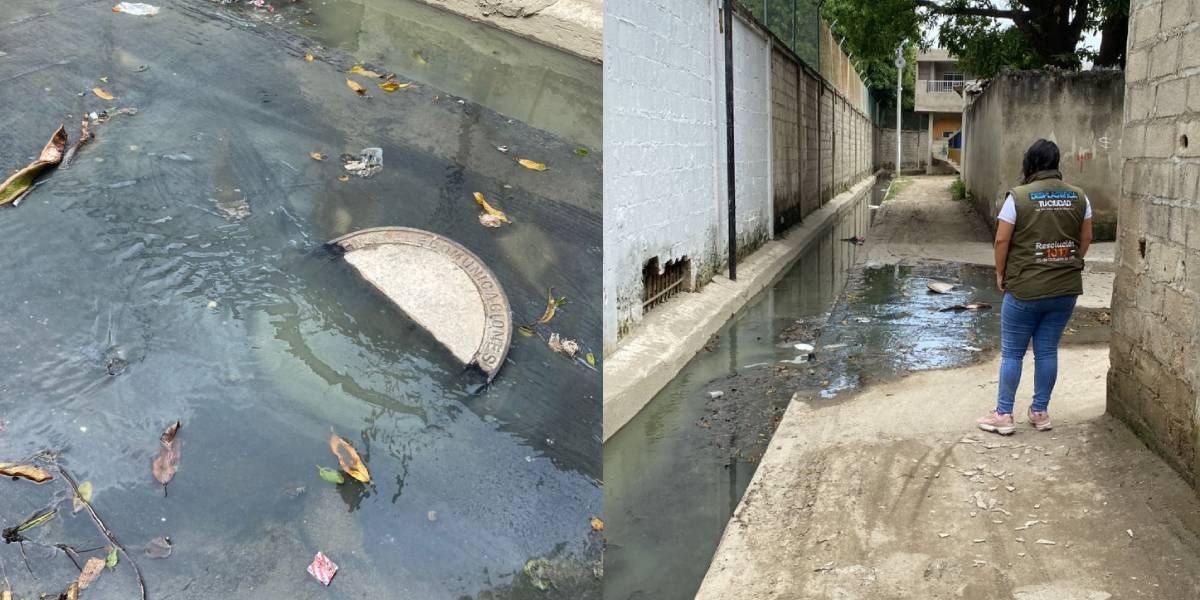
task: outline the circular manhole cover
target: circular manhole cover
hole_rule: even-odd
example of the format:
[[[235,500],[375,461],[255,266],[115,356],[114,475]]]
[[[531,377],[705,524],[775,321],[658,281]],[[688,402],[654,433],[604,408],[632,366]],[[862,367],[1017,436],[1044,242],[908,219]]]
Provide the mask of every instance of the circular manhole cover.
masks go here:
[[[513,327],[509,303],[501,285],[489,268],[475,255],[457,242],[428,231],[402,227],[382,227],[359,230],[329,242],[345,251],[344,258],[359,274],[393,302],[396,306],[426,330],[464,364],[475,364],[492,380],[501,368],[510,345]]]

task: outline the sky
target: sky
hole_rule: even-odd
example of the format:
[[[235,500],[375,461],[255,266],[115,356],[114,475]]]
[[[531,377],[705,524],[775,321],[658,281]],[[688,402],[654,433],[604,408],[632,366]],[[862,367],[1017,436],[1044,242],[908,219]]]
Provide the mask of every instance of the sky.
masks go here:
[[[1085,32],[1081,41],[1081,46],[1087,48],[1098,51],[1100,43],[1100,36],[1098,31],[1092,31],[1090,32]],[[924,31],[924,38],[927,43],[934,47],[938,47],[937,39],[939,26],[942,19],[938,18],[935,25],[933,25]],[[1010,3],[1006,0],[994,0],[995,8],[1006,9],[1010,7]],[[1084,68],[1091,68],[1091,61],[1085,61]]]

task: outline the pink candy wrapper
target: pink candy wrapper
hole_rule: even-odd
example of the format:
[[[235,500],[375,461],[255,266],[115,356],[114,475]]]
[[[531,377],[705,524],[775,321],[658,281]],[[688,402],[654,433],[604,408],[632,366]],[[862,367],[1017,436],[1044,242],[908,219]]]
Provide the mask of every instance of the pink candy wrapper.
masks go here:
[[[338,570],[338,566],[321,552],[317,552],[312,562],[307,568],[307,572],[316,579],[326,586],[328,586]]]

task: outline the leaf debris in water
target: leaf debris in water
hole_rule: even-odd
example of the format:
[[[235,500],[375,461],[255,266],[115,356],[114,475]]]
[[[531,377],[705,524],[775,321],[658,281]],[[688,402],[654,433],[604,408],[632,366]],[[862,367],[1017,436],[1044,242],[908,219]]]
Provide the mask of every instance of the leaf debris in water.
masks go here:
[[[394,80],[388,80],[379,84],[379,87],[386,92],[392,93],[401,90],[406,89],[412,86],[412,82],[400,83]]]
[[[356,451],[350,443],[338,436],[331,430],[331,436],[329,440],[330,449],[337,459],[344,472],[362,483],[370,483],[370,474]]]
[[[37,178],[43,171],[60,163],[64,155],[68,138],[65,128],[60,125],[40,152],[38,158],[0,183],[0,206],[12,202],[16,202],[28,192]]]
[[[91,503],[93,492],[93,486],[91,482],[86,480],[79,484],[78,489],[78,494],[73,499],[73,513],[77,513],[84,508],[84,503]],[[80,587],[87,587],[84,585]]]
[[[180,448],[176,438],[182,423],[177,420],[166,428],[160,437],[160,450],[152,464],[152,472],[156,480],[165,488],[177,471],[180,463]]]
[[[354,65],[349,71],[349,73],[364,76],[369,78],[378,79],[385,77],[381,74],[372,70],[367,69],[360,64],[358,65]]]
[[[482,193],[478,192],[474,192],[473,195],[476,202],[487,214],[495,217],[505,223],[511,223],[511,220],[507,217],[505,213],[491,206],[487,201]]]
[[[96,87],[91,90],[96,96],[104,100],[109,101],[113,100],[116,97],[100,87]]]
[[[105,560],[105,566],[111,570],[115,568],[119,562],[118,555],[118,549],[114,546],[108,546],[107,553]]]
[[[346,85],[352,90],[356,93],[361,96],[366,96],[366,88],[352,79],[346,78]]]
[[[105,560],[97,557],[92,557],[87,560],[76,582],[80,590],[86,589],[102,572],[106,564]]]
[[[528,159],[519,159],[517,162],[522,166],[528,169],[538,171],[545,171],[548,167],[543,163],[538,162]]]
[[[36,466],[27,464],[0,463],[0,475],[13,478],[14,480],[19,478],[24,479],[40,484],[53,479],[53,476],[48,472]]]
[[[319,474],[320,477],[327,482],[339,485],[344,483],[345,479],[339,471],[325,467],[318,466]]]

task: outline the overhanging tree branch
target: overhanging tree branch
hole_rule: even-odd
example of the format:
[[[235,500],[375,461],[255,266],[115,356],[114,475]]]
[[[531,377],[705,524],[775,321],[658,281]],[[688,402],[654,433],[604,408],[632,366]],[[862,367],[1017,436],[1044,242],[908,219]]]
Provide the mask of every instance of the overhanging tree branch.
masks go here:
[[[1020,19],[1023,15],[1021,10],[1001,9],[986,7],[948,7],[931,0],[914,0],[914,6],[926,8],[938,14],[949,16],[974,16],[1015,20]]]

